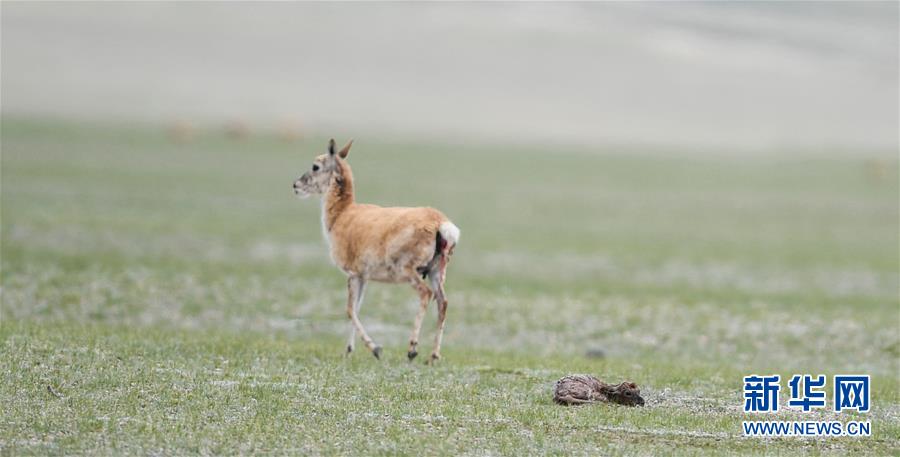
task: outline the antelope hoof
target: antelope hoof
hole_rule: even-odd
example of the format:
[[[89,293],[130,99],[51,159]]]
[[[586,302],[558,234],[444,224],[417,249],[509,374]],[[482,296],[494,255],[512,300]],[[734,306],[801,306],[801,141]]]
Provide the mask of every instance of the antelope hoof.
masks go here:
[[[426,362],[426,364],[431,365],[435,365],[440,358],[440,354],[432,354]]]
[[[417,351],[413,350],[412,350],[408,352],[408,359],[410,362],[418,355]]]
[[[380,357],[382,350],[381,346],[375,346],[372,350],[372,352],[375,358],[379,360],[380,360]]]
[[[348,345],[346,348],[346,355],[348,355],[353,352],[353,347],[352,345]]]

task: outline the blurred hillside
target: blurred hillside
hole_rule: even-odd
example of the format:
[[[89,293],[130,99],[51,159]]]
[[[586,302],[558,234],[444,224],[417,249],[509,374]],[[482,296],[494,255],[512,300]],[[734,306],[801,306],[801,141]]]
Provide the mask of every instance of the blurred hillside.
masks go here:
[[[898,146],[898,3],[809,2],[530,4],[330,4],[17,3],[2,2],[2,107],[4,115],[160,122],[222,123],[237,120],[253,125],[301,125],[310,131],[327,130],[335,135],[401,134],[471,140],[649,145],[723,152],[797,149],[857,152],[874,149],[895,153]]]

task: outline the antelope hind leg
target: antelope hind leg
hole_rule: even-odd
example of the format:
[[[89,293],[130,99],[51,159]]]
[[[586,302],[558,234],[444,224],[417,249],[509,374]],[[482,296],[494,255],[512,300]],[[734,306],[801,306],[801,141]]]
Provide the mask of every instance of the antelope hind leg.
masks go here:
[[[420,307],[416,315],[409,343],[408,355],[408,360],[411,361],[418,355],[417,349],[418,341],[422,323],[427,310],[427,307],[431,300],[434,294],[422,278],[419,277],[417,271],[413,270],[411,274],[412,279],[410,280],[414,288],[418,293],[420,301]]]

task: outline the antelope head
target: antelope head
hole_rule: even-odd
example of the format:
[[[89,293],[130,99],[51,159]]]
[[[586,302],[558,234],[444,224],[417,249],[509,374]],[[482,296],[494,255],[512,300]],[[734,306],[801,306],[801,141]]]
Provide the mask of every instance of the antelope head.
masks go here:
[[[310,168],[304,174],[294,181],[293,186],[294,193],[301,198],[305,198],[311,195],[320,195],[326,193],[333,179],[338,172],[337,160],[346,158],[353,142],[352,139],[341,151],[336,151],[335,139],[330,139],[328,146],[328,153],[317,156],[314,160]]]

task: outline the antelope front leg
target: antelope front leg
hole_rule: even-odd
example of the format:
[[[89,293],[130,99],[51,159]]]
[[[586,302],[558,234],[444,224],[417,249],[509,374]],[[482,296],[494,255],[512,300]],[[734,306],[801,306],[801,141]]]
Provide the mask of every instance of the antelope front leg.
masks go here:
[[[354,313],[358,316],[365,292],[366,283],[364,280],[355,292],[354,303]],[[346,349],[346,355],[350,355],[354,349],[356,336],[356,327],[352,319],[349,325],[350,329],[348,341]]]
[[[361,300],[362,293],[365,285],[365,281],[362,277],[356,276],[351,276],[348,280],[348,296],[347,312],[350,319],[356,330],[360,335],[367,348],[371,350],[376,359],[380,359],[381,351],[381,347],[376,344],[369,336],[362,325],[357,315],[357,300]]]
[[[412,332],[410,339],[410,343],[408,351],[408,360],[411,361],[417,356],[417,348],[419,335],[422,323],[433,294],[423,280],[413,271],[413,286],[416,290],[420,299],[420,308],[416,315]]]

